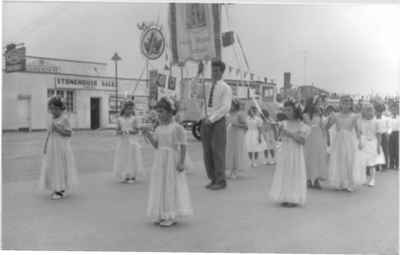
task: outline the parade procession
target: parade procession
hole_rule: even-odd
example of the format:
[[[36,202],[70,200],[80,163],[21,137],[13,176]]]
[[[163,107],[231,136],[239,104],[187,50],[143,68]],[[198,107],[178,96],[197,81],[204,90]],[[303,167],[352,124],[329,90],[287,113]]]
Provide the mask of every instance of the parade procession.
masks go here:
[[[320,54],[317,40],[303,47],[315,24],[309,24],[313,14],[321,20],[321,39],[333,25],[332,33],[348,33],[348,28],[336,20],[335,26],[324,20],[340,13],[335,7],[215,3],[15,3],[4,4],[2,114],[2,250],[116,251],[145,252],[209,252],[398,254],[398,201],[400,76],[385,70],[388,82],[380,87],[375,81],[359,84],[350,82],[368,80],[367,72],[368,58],[382,60],[387,52],[378,48],[368,55],[354,43],[351,51],[355,56],[338,56],[338,47],[325,43]],[[388,22],[400,19],[391,12],[362,5],[347,12],[376,14],[382,10]],[[24,14],[24,8],[38,14],[23,28],[23,21],[14,22],[13,10]],[[52,26],[45,21],[47,14],[60,13]],[[44,42],[57,30],[66,32],[48,44]],[[80,39],[73,43],[70,36],[79,32],[82,25]],[[350,47],[348,43],[336,36],[339,46]],[[347,60],[329,65],[329,51],[332,59]],[[389,45],[400,45],[400,36]],[[324,75],[336,81],[329,85]],[[383,68],[376,68],[376,73],[384,74]],[[356,65],[356,55],[364,65]],[[103,56],[104,62],[91,60]],[[391,56],[383,62],[393,63]],[[368,18],[373,28],[375,19]],[[277,31],[262,31],[275,27]],[[365,36],[361,30],[356,36]]]

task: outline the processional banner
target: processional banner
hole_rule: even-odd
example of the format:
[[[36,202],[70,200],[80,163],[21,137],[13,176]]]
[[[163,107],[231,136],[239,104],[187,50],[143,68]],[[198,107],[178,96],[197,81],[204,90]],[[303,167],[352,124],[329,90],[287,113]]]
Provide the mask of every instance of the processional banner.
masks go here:
[[[169,3],[169,22],[171,38],[171,49],[174,63],[183,64],[189,60],[197,61],[206,60],[210,60],[214,58],[221,59],[221,38],[220,5],[216,4],[186,3]]]

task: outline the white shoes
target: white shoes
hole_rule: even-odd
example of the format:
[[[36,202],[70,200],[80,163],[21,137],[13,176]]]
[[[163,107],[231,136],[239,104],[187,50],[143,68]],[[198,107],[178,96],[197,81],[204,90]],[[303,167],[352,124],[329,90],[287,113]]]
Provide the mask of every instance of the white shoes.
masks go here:
[[[158,224],[162,227],[168,227],[172,226],[176,224],[176,222],[171,220],[164,220],[162,221]]]
[[[371,179],[368,183],[367,185],[370,187],[376,186],[375,185],[375,179]]]

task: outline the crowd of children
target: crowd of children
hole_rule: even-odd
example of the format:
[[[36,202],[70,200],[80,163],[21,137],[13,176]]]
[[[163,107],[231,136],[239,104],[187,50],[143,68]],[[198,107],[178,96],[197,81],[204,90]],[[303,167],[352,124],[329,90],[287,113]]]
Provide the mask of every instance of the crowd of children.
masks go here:
[[[366,103],[361,106],[360,113],[354,109],[351,97],[342,96],[338,112],[332,107],[323,108],[319,96],[306,100],[304,109],[293,99],[288,99],[283,105],[282,111],[276,119],[271,116],[267,110],[251,106],[246,117],[244,106],[239,100],[233,100],[227,130],[226,169],[230,178],[237,179],[240,172],[256,165],[259,154],[263,154],[267,165],[276,164],[270,191],[271,198],[286,207],[292,207],[305,204],[306,200],[307,187],[320,189],[329,186],[338,190],[353,191],[361,185],[366,184],[372,187],[375,183],[376,170],[389,168],[398,169],[398,134],[400,126],[398,103],[385,112],[383,106]],[[141,147],[137,139],[140,132],[155,150],[153,166],[149,173],[150,181],[147,214],[159,226],[173,226],[179,217],[192,215],[193,211],[186,176],[187,170],[193,167],[187,152],[187,142],[185,130],[176,119],[178,108],[177,102],[169,97],[162,97],[156,105],[157,117],[153,116],[151,126],[142,125],[135,116],[134,101],[126,101],[117,120],[117,144],[114,157],[113,172],[117,180],[126,183],[134,183],[138,174],[144,173]],[[52,117],[44,147],[44,154],[40,179],[40,187],[51,192],[51,198],[55,200],[64,198],[78,182],[77,172],[70,143],[72,132],[67,116],[64,114],[65,106],[60,97],[52,97],[47,104]]]

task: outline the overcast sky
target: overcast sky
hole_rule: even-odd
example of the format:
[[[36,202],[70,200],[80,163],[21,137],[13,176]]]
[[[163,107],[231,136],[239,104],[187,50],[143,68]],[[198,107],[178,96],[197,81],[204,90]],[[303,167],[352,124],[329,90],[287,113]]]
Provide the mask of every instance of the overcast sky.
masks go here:
[[[321,5],[262,5],[236,4],[228,7],[229,23],[224,11],[223,22],[223,30],[232,29],[238,33],[249,61],[251,70],[259,75],[275,79],[281,86],[283,82],[283,72],[288,71],[292,72],[292,84],[301,85],[305,82],[333,92],[348,93],[374,92],[384,94],[392,94],[400,91],[400,11],[399,6],[390,5],[364,4],[341,5],[337,4]],[[167,4],[116,3],[3,3],[3,46],[10,42],[24,42],[27,47],[27,55],[108,62],[112,68],[110,58],[116,50],[123,59],[119,66],[121,76],[137,78],[142,71],[144,60],[139,51],[139,42],[140,34],[136,26],[138,22],[156,20],[158,16],[167,31]],[[224,56],[229,64],[236,67],[240,64],[235,60],[233,48],[224,49]],[[159,61],[151,64],[157,66],[164,64]]]

